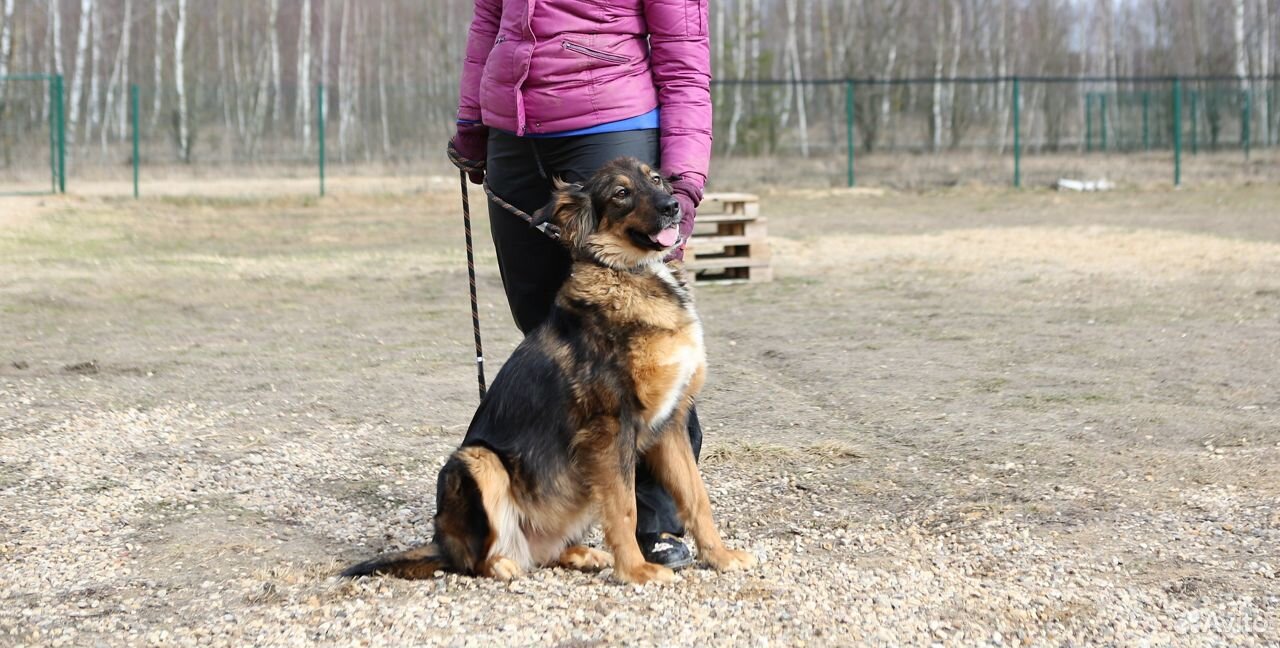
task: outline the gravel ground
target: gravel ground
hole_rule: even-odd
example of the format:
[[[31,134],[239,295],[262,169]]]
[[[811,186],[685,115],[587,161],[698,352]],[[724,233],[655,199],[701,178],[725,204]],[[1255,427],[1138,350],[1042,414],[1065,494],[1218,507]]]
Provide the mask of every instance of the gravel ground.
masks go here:
[[[430,535],[435,473],[461,435],[474,400],[466,358],[465,291],[449,194],[384,195],[311,201],[9,199],[25,211],[0,223],[0,468],[0,645],[1114,645],[1280,645],[1280,231],[1275,221],[1276,187],[1069,197],[962,190],[931,194],[794,193],[767,197],[780,279],[771,285],[700,289],[714,375],[701,409],[709,420],[704,472],[726,540],[762,559],[755,571],[730,574],[688,569],[674,586],[628,587],[600,575],[548,569],[509,584],[450,576],[433,581],[336,580],[334,570],[374,552],[417,544]],[[501,309],[491,255],[482,249],[487,348],[499,359],[517,342]]]

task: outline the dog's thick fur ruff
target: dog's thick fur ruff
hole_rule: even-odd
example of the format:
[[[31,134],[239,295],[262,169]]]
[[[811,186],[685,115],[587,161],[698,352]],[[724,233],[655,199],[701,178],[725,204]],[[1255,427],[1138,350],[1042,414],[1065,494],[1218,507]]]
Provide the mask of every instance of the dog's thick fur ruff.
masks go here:
[[[668,582],[676,578],[670,569],[645,561],[636,540],[635,466],[641,457],[671,494],[697,545],[700,559],[716,569],[731,570],[755,564],[749,553],[726,549],[712,521],[709,499],[697,468],[686,429],[688,412],[705,379],[705,357],[701,327],[681,265],[661,262],[672,246],[660,245],[681,217],[667,181],[641,162],[624,157],[605,166],[585,184],[559,184],[551,203],[535,217],[556,224],[575,261],[546,321],[517,347],[479,406],[463,442],[439,472],[433,542],[425,546],[368,560],[343,571],[344,576],[383,574],[407,578],[427,578],[441,570],[510,580],[537,566],[558,565],[579,569],[614,568],[615,577],[627,583]],[[610,554],[578,544],[595,521],[601,520]]]

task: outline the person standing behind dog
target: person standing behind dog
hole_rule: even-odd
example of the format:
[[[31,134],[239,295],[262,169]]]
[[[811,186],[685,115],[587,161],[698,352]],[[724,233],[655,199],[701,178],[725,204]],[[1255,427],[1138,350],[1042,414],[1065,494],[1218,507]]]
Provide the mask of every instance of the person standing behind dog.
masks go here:
[[[492,192],[529,214],[549,202],[554,179],[580,183],[617,156],[633,156],[673,177],[674,195],[681,207],[680,246],[672,255],[682,259],[708,172],[712,137],[708,0],[475,0],[462,71],[456,133],[451,143],[460,156],[482,165],[469,176],[477,185],[486,179]],[[503,285],[516,324],[526,335],[544,321],[572,263],[565,249],[492,200],[488,212]],[[647,560],[675,568],[688,566],[694,558],[680,538],[685,533],[673,501],[641,463],[636,474],[637,538]],[[689,434],[696,457],[703,438],[695,411],[690,411]]]

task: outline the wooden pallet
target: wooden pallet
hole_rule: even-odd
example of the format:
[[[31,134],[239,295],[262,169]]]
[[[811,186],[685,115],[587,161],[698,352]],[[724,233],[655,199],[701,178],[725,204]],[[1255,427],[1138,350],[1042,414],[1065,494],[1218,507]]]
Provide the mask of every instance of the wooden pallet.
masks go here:
[[[699,210],[694,232],[686,248],[685,265],[697,282],[718,283],[765,282],[772,280],[771,256],[767,238],[767,222],[759,213],[759,197],[743,193],[712,193],[705,196]]]

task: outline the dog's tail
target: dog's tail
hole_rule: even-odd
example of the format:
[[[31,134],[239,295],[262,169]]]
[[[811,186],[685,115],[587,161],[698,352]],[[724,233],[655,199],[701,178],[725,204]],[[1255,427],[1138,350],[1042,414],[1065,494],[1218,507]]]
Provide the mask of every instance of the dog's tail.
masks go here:
[[[447,558],[435,542],[404,551],[384,554],[350,567],[341,572],[339,576],[351,578],[362,576],[383,575],[412,580],[433,578],[437,571],[452,571],[451,567]]]

